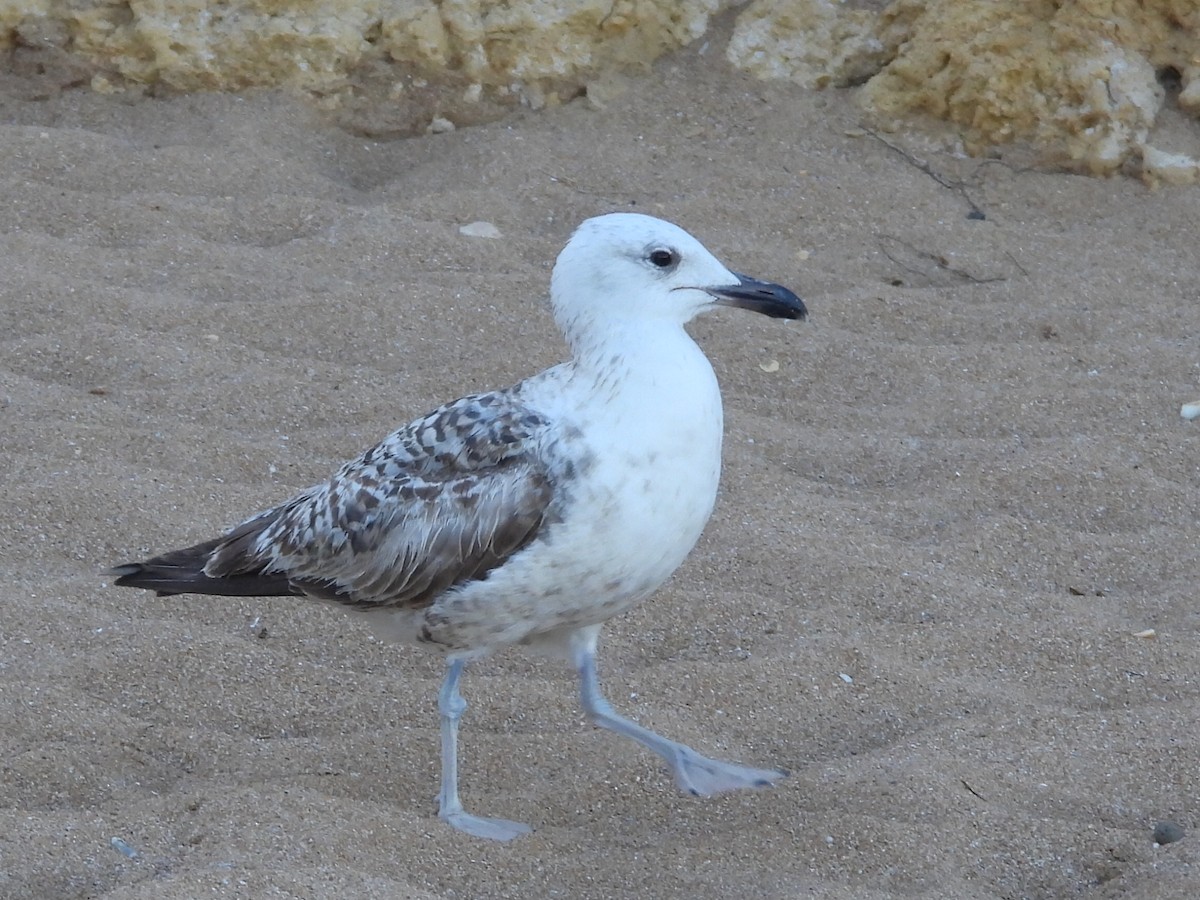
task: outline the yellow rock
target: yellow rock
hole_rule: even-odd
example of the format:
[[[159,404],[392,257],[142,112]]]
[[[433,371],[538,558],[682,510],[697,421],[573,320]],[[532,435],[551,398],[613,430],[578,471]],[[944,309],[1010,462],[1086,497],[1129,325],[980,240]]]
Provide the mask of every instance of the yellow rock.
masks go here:
[[[1196,157],[1179,154],[1168,153],[1146,145],[1142,150],[1142,178],[1153,187],[1163,183],[1176,185],[1200,183],[1200,162]]]
[[[705,34],[711,16],[734,0],[459,0],[49,0],[0,0],[0,51],[12,51],[14,60],[46,53],[103,91],[119,91],[134,85],[160,85],[183,91],[286,87],[308,92],[318,108],[326,110],[350,129],[372,135],[419,133],[435,117],[468,124],[491,118],[520,103],[536,109],[579,95],[593,75],[614,70],[647,67],[654,59]]]
[[[959,125],[966,148],[974,154],[1017,138],[1031,141],[1062,161],[1096,174],[1110,174],[1129,161],[1141,160],[1166,96],[1157,75],[1178,75],[1183,88],[1178,101],[1182,109],[1200,112],[1200,5],[1195,0],[986,0],[897,0],[884,11],[877,30],[892,59],[863,91],[864,107],[884,117],[897,118],[923,111]],[[1187,167],[1172,166],[1173,176]]]
[[[1200,1],[1183,0],[895,0],[878,13],[868,5],[823,0],[756,0],[740,14],[727,54],[731,62],[762,78],[783,78],[811,87],[867,82],[861,96],[864,107],[882,120],[908,121],[921,112],[957,125],[967,151],[977,154],[1014,139],[1032,142],[1055,160],[1095,174],[1109,174],[1130,163],[1140,163],[1147,181],[1177,183],[1196,180],[1197,159],[1153,147],[1153,131],[1168,94],[1159,82],[1177,80],[1181,88],[1174,101],[1185,114],[1200,115]]]
[[[586,92],[596,106],[619,101],[621,72],[638,68],[705,35],[712,15],[735,4],[730,0],[222,0],[0,0],[0,51],[64,56],[97,91],[116,92],[141,83],[190,90],[288,86],[303,90],[350,127],[372,134],[419,132],[436,118],[469,125],[519,103],[537,109]],[[1155,145],[1155,128],[1165,103],[1173,103],[1185,118],[1200,116],[1200,0],[895,0],[891,3],[835,0],[755,0],[740,12],[725,56],[751,74],[817,87],[866,83],[860,96],[865,108],[883,122],[909,122],[918,113],[952,122],[972,154],[1014,140],[1030,141],[1053,159],[1099,175],[1137,164],[1148,182],[1176,184],[1200,179],[1197,158]]]
[[[705,34],[710,16],[731,0],[512,0],[503,4],[485,0],[89,0],[0,0],[0,50],[53,44],[93,65],[99,74],[144,83],[162,83],[184,90],[287,86],[327,91],[348,83],[357,68],[371,62],[398,62],[430,78],[451,72],[472,83],[494,88],[520,81],[571,77],[608,65],[642,65]]]
[[[807,87],[845,86],[863,81],[878,72],[886,60],[883,43],[875,33],[878,15],[867,9],[848,9],[843,3],[830,0],[756,0],[739,15],[726,54],[730,62],[760,78],[786,79]]]

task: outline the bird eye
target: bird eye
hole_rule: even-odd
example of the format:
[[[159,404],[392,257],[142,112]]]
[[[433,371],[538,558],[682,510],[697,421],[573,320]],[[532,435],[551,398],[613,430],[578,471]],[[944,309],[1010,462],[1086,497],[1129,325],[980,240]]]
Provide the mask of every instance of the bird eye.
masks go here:
[[[661,248],[651,251],[648,257],[649,261],[655,266],[661,269],[666,269],[672,267],[677,264],[679,259],[678,255],[675,251]]]

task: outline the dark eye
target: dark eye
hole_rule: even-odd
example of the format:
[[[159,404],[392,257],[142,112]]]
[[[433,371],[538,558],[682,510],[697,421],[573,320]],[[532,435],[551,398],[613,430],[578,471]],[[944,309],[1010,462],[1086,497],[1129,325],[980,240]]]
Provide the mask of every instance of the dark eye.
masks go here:
[[[651,251],[648,257],[649,261],[655,266],[662,269],[670,268],[677,264],[679,259],[678,255],[675,251],[666,249],[656,249]]]

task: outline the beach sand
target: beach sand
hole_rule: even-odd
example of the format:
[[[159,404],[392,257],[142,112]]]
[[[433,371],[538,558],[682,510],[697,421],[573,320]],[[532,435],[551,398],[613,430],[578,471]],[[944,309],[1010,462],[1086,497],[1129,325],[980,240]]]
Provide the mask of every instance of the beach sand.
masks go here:
[[[1180,404],[1200,398],[1200,192],[1034,169],[1014,152],[989,160],[963,158],[921,131],[887,135],[911,160],[865,131],[851,95],[754,82],[693,49],[610,91],[603,109],[582,101],[455,132],[387,142],[356,137],[289,95],[102,96],[8,75],[0,86],[0,459],[0,759],[0,895],[6,898],[729,897],[1179,898],[1200,896],[1199,423],[1181,420]],[[810,321],[786,324],[727,310],[692,325],[724,385],[727,441],[721,496],[710,526],[688,562],[653,599],[605,629],[601,676],[620,710],[709,754],[792,772],[776,789],[701,800],[679,795],[654,756],[583,721],[568,668],[511,651],[469,669],[461,749],[464,800],[473,811],[527,821],[536,832],[510,844],[489,844],[449,829],[436,816],[439,659],[420,650],[377,642],[363,620],[307,600],[157,597],[110,586],[104,567],[206,538],[313,483],[396,426],[462,393],[505,385],[564,357],[545,299],[552,260],[579,220],[614,209],[654,213],[688,228],[731,268],[788,284],[809,302]],[[1153,829],[1164,820],[1185,828],[1182,841],[1157,846]],[[460,225],[493,222],[500,239],[463,237]]]

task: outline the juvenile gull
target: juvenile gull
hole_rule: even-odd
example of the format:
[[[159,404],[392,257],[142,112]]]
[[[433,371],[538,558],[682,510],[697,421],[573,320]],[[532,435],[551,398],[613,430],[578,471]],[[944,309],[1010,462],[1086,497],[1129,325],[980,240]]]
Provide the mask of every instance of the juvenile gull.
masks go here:
[[[508,840],[530,829],[521,823],[473,815],[462,808],[457,785],[457,726],[466,706],[457,686],[466,662],[510,645],[522,644],[567,657],[579,672],[581,704],[592,722],[638,742],[664,759],[681,789],[697,795],[772,784],[785,774],[709,759],[616,713],[601,694],[594,658],[601,624],[651,595],[685,559],[702,532],[716,499],[723,428],[721,396],[710,363],[683,327],[695,315],[722,304],[781,318],[803,319],[806,306],[788,289],[729,271],[689,234],[668,222],[637,214],[609,214],[584,221],[560,253],[551,278],[552,311],[571,348],[571,359],[506,389],[463,397],[396,431],[318,485],[242,523],[222,537],[113,570],[118,585],[152,589],[163,595],[193,593],[236,596],[300,595],[335,601],[366,612],[385,636],[440,650],[449,665],[440,693],[442,764],[439,815],[453,826],[480,837]]]

